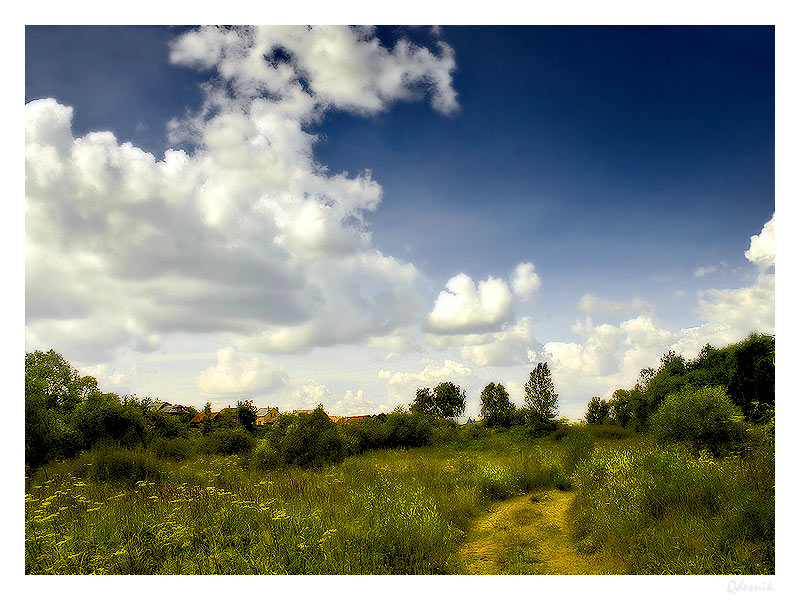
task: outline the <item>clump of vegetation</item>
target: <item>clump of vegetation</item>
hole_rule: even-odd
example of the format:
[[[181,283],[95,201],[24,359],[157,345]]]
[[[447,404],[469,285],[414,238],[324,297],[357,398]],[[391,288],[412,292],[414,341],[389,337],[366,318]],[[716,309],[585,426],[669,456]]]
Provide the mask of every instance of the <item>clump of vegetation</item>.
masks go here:
[[[270,469],[289,466],[317,469],[333,464],[341,463],[345,459],[346,441],[340,430],[320,407],[310,413],[279,418],[272,426],[267,436],[260,441],[250,461],[253,466],[263,469]]]
[[[240,429],[224,428],[212,431],[209,435],[202,437],[199,441],[199,451],[210,454],[235,455],[233,454],[244,455],[249,454],[254,448],[256,444],[256,440],[244,430]]]
[[[184,438],[176,437],[178,438],[158,438],[151,444],[150,448],[157,458],[175,461],[184,461],[191,457],[195,452],[195,448],[191,440]]]
[[[92,451],[84,454],[75,469],[76,475],[98,482],[117,482],[132,485],[140,481],[150,481],[158,484],[166,479],[166,472],[163,465],[151,454],[128,449],[109,446],[99,446]]]
[[[680,391],[667,396],[650,419],[650,431],[657,441],[667,443],[682,442],[687,444],[696,451],[705,450],[716,456],[722,456],[741,449],[746,437],[746,428],[743,415],[733,403],[722,387],[709,387],[695,388],[685,387]]]
[[[767,423],[774,414],[775,396],[775,336],[753,333],[741,342],[717,349],[707,344],[694,360],[687,360],[673,351],[663,354],[658,368],[642,368],[639,379],[631,390],[616,390],[609,401],[604,401],[596,397],[590,401],[586,417],[588,423],[610,423],[633,428],[640,432],[648,431],[651,416],[655,414],[662,402],[671,394],[679,393],[683,388],[721,387],[749,423]]]
[[[628,573],[714,574],[774,574],[774,489],[759,483],[763,472],[753,478],[740,459],[717,461],[703,451],[697,457],[677,447],[640,446],[636,449],[612,450],[595,453],[577,467],[572,480],[576,493],[573,515],[577,524],[577,532],[586,550],[607,553],[625,565]]]
[[[454,418],[460,416],[465,411],[465,391],[457,385],[451,382],[440,382],[432,391],[428,388],[421,388],[416,391],[416,396],[410,407],[411,412],[424,414],[436,418]]]
[[[508,427],[512,425],[516,408],[509,398],[508,393],[503,385],[490,382],[484,389],[481,394],[481,410],[480,415],[484,420],[486,427]]]
[[[558,413],[558,395],[555,391],[548,364],[539,362],[529,376],[529,380],[525,385],[525,407],[519,412],[532,437],[538,437],[550,434],[558,428],[558,424],[555,419]]]

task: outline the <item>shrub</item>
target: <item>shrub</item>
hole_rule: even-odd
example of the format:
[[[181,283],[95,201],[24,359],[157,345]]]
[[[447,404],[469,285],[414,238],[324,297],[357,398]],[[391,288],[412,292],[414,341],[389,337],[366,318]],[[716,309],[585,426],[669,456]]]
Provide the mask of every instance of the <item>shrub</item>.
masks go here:
[[[320,468],[330,464],[340,463],[344,460],[345,452],[344,443],[339,430],[319,406],[312,413],[300,415],[295,422],[288,426],[280,445],[285,463],[306,468]]]
[[[242,455],[249,454],[253,449],[256,443],[253,437],[241,429],[219,429],[202,438],[201,450],[210,454],[221,454],[228,455],[237,454]]]
[[[419,447],[429,445],[432,435],[432,424],[430,419],[423,414],[403,412],[396,410],[388,416],[385,424],[387,431],[387,446],[392,447]]]
[[[147,425],[143,412],[137,406],[124,406],[115,394],[95,394],[76,408],[72,416],[75,429],[82,435],[84,442],[84,447],[89,448],[100,442],[117,441],[126,446],[134,446],[144,442]]]
[[[282,454],[272,443],[269,439],[266,438],[261,440],[250,458],[250,463],[253,467],[261,469],[272,469],[280,467],[285,464]]]
[[[651,432],[659,442],[686,442],[695,452],[704,449],[718,457],[740,449],[745,439],[746,429],[742,414],[727,395],[722,387],[707,387],[697,388],[685,387],[680,392],[668,395],[650,419]]]
[[[175,461],[179,461],[187,459],[194,453],[194,448],[190,440],[183,438],[158,438],[149,446],[156,456],[161,459],[166,459]]]
[[[357,448],[357,452],[362,452],[374,449],[384,448],[387,446],[388,432],[384,421],[377,417],[370,418],[357,422],[342,424],[341,429],[346,439],[351,439]]]
[[[81,477],[86,477],[98,482],[120,482],[130,484],[146,480],[159,483],[165,479],[165,473],[161,464],[155,457],[144,452],[123,448],[114,448],[110,446],[99,446],[92,452],[82,455],[81,463],[77,466],[76,473]]]
[[[181,421],[178,417],[154,410],[148,409],[143,412],[145,418],[147,430],[146,432],[149,439],[168,438],[173,438],[185,436],[187,431],[187,425]]]

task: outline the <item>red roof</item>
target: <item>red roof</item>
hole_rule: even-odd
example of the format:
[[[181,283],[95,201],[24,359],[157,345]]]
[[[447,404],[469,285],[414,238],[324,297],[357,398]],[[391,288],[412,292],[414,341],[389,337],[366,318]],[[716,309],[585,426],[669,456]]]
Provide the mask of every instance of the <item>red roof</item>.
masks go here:
[[[205,419],[206,415],[204,412],[200,412],[194,417],[190,420],[190,424],[199,424]],[[211,420],[215,419],[219,413],[217,412],[211,412],[209,416]]]

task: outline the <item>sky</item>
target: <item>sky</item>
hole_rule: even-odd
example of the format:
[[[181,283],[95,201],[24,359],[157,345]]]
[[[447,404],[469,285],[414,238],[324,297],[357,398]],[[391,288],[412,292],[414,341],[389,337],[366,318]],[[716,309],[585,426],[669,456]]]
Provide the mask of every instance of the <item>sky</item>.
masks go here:
[[[27,26],[25,35],[25,350],[55,349],[82,373],[96,376],[101,389],[199,407],[209,402],[217,409],[245,399],[286,410],[323,405],[331,415],[374,414],[412,403],[416,389],[451,380],[467,391],[467,415],[478,416],[480,390],[491,381],[505,385],[517,406],[524,403],[523,385],[538,361],[549,363],[564,418],[582,418],[590,398],[633,386],[639,373],[671,349],[690,359],[707,343],[720,347],[756,333],[775,333],[775,28],[770,26],[526,26],[189,28],[185,27]]]

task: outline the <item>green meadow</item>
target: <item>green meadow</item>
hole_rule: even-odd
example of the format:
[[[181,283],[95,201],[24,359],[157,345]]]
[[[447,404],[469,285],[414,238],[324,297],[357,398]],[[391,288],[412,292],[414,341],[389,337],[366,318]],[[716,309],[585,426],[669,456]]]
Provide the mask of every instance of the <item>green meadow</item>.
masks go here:
[[[369,451],[320,470],[289,468],[267,471],[248,467],[239,456],[201,455],[177,462],[164,461],[147,452],[104,448],[41,469],[26,479],[25,570],[31,574],[440,574],[460,572],[452,559],[472,521],[494,503],[537,490],[557,489],[574,491],[572,540],[582,553],[605,555],[620,573],[733,574],[774,574],[774,456],[766,447],[749,456],[720,460],[679,449],[657,449],[638,435],[616,441],[594,437],[590,428],[576,429],[559,440],[522,441],[505,432],[476,440],[434,447]]]
[[[25,573],[30,574],[512,574],[562,573],[766,575],[775,573],[775,435],[773,338],[752,336],[743,343],[719,350],[708,347],[692,362],[668,352],[658,369],[648,369],[632,390],[619,390],[608,400],[592,399],[581,424],[555,418],[556,398],[545,362],[532,372],[526,391],[539,400],[517,409],[501,385],[488,384],[482,395],[482,420],[461,426],[450,417],[463,411],[464,393],[452,382],[419,390],[410,410],[400,406],[391,413],[336,423],[320,408],[298,414],[282,414],[268,424],[258,426],[252,405],[245,403],[197,426],[153,408],[159,403],[101,393],[92,377],[81,377],[55,352],[26,354]]]

